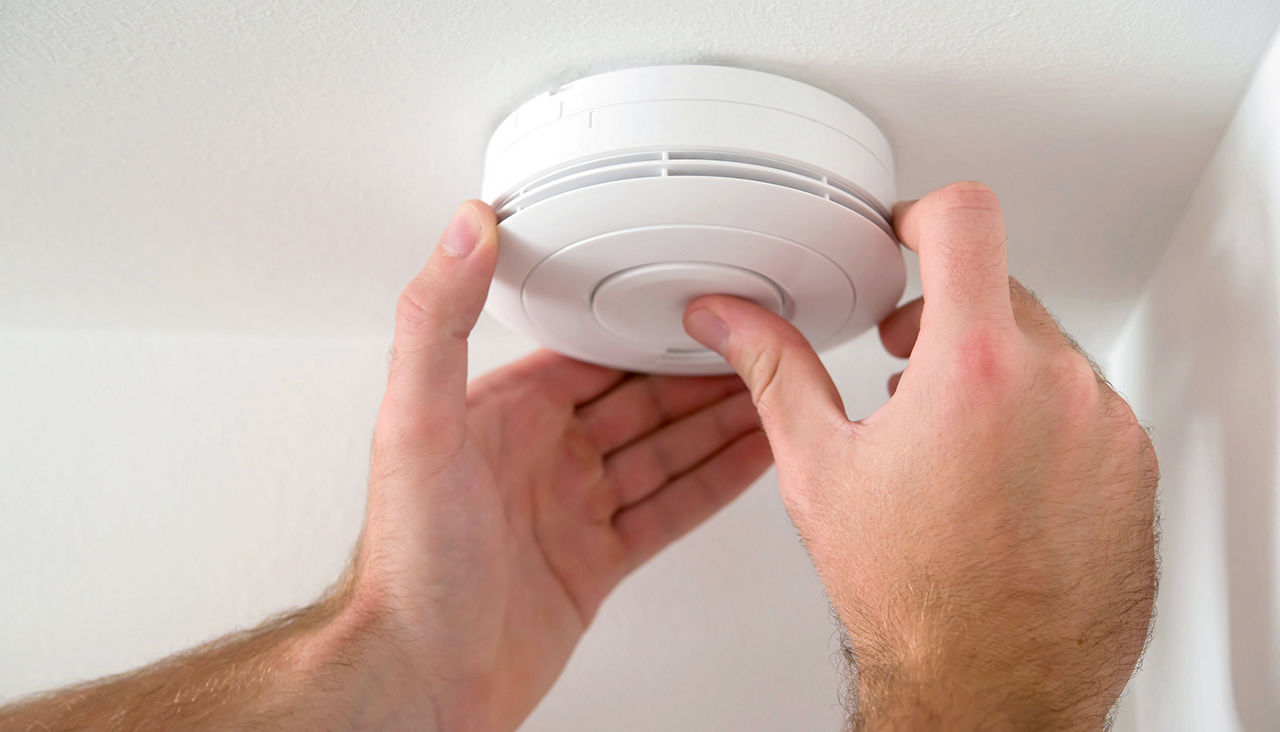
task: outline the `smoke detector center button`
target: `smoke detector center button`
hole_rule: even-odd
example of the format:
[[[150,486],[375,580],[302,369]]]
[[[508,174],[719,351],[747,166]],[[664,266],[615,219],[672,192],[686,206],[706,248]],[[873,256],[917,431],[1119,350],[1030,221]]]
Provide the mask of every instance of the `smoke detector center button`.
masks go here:
[[[591,308],[596,319],[606,329],[625,340],[653,349],[672,351],[707,350],[685,333],[682,323],[683,312],[689,303],[700,296],[710,294],[727,294],[750,300],[778,314],[783,315],[785,300],[782,293],[772,280],[755,272],[731,265],[706,262],[668,262],[638,266],[610,275],[597,286],[591,296]]]

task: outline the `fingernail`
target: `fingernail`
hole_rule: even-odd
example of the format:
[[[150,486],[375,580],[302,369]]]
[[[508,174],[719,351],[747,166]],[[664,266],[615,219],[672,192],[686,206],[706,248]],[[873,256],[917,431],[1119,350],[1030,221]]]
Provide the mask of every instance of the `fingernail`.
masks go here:
[[[459,257],[465,257],[475,249],[480,232],[480,222],[478,216],[473,207],[468,204],[463,204],[455,214],[440,240],[440,245],[448,255]]]
[[[708,308],[701,308],[688,313],[685,319],[685,328],[689,335],[707,347],[723,355],[725,342],[728,335],[728,328],[724,321]]]

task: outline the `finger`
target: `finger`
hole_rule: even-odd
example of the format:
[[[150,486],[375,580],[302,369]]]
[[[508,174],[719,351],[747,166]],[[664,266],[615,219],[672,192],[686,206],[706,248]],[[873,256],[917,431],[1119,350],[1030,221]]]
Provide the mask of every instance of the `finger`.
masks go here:
[[[515,362],[482,376],[472,382],[472,389],[482,389],[490,386],[524,380],[532,380],[545,384],[574,405],[580,405],[595,399],[619,384],[628,375],[624,371],[579,361],[546,349],[539,349]]]
[[[577,418],[594,446],[602,453],[608,453],[675,419],[682,417],[745,387],[737,376],[689,377],[652,375],[631,377],[597,399],[579,408]]]
[[[919,334],[923,302],[923,298],[918,298],[892,311],[879,325],[879,334],[886,351],[895,357],[902,358],[909,357]]]
[[[944,333],[954,326],[979,321],[1003,326],[1014,324],[1009,296],[1004,221],[999,201],[989,187],[977,182],[960,182],[943,187],[914,202],[898,204],[894,212],[895,231],[903,243],[918,254],[927,319],[944,326]]]
[[[741,377],[751,392],[765,430],[775,445],[804,444],[806,440],[829,435],[833,425],[847,422],[839,393],[816,353],[802,334],[783,318],[746,300],[724,295],[710,295],[695,300],[685,312],[684,327],[694,339],[720,353]]]
[[[634,568],[705,520],[737,496],[768,468],[772,460],[768,441],[763,432],[754,430],[740,437],[704,462],[639,502],[618,512],[612,522],[626,550],[628,568]]]
[[[740,391],[668,425],[649,436],[613,453],[605,461],[606,478],[614,493],[617,506],[624,507],[637,502],[747,432],[759,428],[759,419],[749,393]]]
[[[461,437],[465,404],[467,339],[483,307],[496,262],[496,219],[491,207],[478,200],[469,200],[459,208],[421,271],[404,287],[397,304],[393,353],[380,423],[384,415],[394,424],[393,431],[400,436],[431,434],[432,439],[443,441]]]

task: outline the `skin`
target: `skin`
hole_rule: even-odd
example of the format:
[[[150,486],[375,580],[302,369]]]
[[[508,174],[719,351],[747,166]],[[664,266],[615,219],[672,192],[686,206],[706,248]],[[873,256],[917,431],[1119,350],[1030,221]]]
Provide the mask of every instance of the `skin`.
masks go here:
[[[992,190],[968,181],[945,187],[894,211],[898,237],[919,256],[924,298],[901,307],[881,324],[881,338],[891,354],[910,358],[906,370],[890,381],[890,401],[866,419],[849,421],[827,372],[802,336],[783,319],[737,299],[714,295],[694,302],[686,313],[685,326],[696,339],[724,353],[752,391],[776,458],[782,495],[846,632],[848,654],[856,663],[854,724],[873,729],[1101,728],[1140,657],[1148,632],[1155,592],[1155,497],[1159,468],[1150,440],[1127,404],[1111,389],[1033,295],[1008,277],[1002,211]]]
[[[366,523],[350,571],[326,598],[308,608],[140,671],[40,697],[0,711],[0,730],[270,726],[308,728],[514,729],[547,692],[606,595],[624,576],[734,498],[772,464],[772,458],[749,395],[739,377],[681,378],[630,375],[541,351],[467,385],[467,337],[482,310],[497,255],[496,218],[487,204],[473,200],[464,204],[420,273],[406,286],[397,304],[393,355],[373,439]]]
[[[897,210],[898,237],[920,255],[925,300],[902,306],[880,326],[886,349],[910,360],[885,406],[865,420],[849,422],[831,379],[803,337],[785,321],[742,300],[716,295],[693,302],[684,316],[689,334],[722,353],[741,377],[673,378],[629,375],[541,351],[467,385],[466,340],[482,307],[496,262],[496,220],[483,202],[468,201],[398,302],[392,363],[374,434],[366,524],[349,573],[315,605],[135,672],[30,699],[0,710],[0,730],[183,727],[399,728],[484,731],[515,729],[552,685],[606,595],[624,576],[743,491],[776,457],[782,494],[842,623],[857,697],[850,722],[863,728],[1098,728],[1142,653],[1154,595],[1155,454],[1137,420],[1033,297],[1007,277],[1002,220],[996,196],[979,184],[955,184]]]

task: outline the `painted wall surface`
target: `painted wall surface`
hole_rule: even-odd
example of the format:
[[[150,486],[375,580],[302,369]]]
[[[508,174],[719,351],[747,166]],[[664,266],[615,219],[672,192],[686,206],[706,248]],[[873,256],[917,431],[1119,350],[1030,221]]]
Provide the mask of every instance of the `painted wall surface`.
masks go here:
[[[364,337],[380,332],[383,298],[391,297],[458,202],[479,192],[484,143],[499,120],[528,97],[588,73],[656,63],[721,63],[780,73],[817,85],[861,106],[882,125],[895,150],[901,195],[910,199],[957,178],[984,179],[1005,197],[1014,270],[1035,286],[1090,350],[1104,352],[1139,292],[1280,18],[1276,0],[803,0],[644,0],[454,0],[145,2],[141,0],[5,0],[0,9],[0,326],[102,328]]]
[[[1163,569],[1154,636],[1142,669],[1131,685],[1119,727],[1136,730],[1274,730],[1280,721],[1280,478],[1278,473],[1280,380],[1280,42],[1272,48],[1189,205],[1158,268],[1111,355],[1113,383],[1130,398],[1138,415],[1151,423],[1162,472]]]
[[[121,671],[312,600],[338,575],[355,541],[363,513],[369,441],[384,379],[389,338],[322,340],[152,334],[0,331],[0,588],[0,701],[39,689]],[[660,730],[836,729],[841,721],[836,633],[824,595],[778,497],[772,471],[723,512],[627,579],[603,607],[560,681],[525,725],[526,731],[607,729],[628,732]],[[885,399],[885,380],[900,364],[882,353],[874,334],[826,354],[852,414],[868,414]],[[517,357],[531,346],[513,336],[486,334],[473,340],[471,371],[481,373]]]
[[[585,73],[653,62],[735,63],[807,80],[860,104],[883,125],[898,154],[901,192],[909,197],[961,176],[992,182],[1009,211],[1011,265],[1097,354],[1111,342],[1179,219],[1178,233],[1112,358],[1116,380],[1154,424],[1165,473],[1165,578],[1158,635],[1120,721],[1138,729],[1216,728],[1227,719],[1254,730],[1277,715],[1276,530],[1276,149],[1275,52],[1185,216],[1180,214],[1280,16],[1274,0],[1027,3],[1020,0],[766,3],[595,0],[341,3],[17,2],[0,3],[0,652],[0,699],[128,668],[311,600],[338,574],[360,527],[371,428],[384,376],[389,315],[395,295],[457,203],[478,190],[482,146],[492,126],[522,98]],[[719,516],[627,580],[602,610],[560,682],[526,725],[527,730],[834,729],[840,721],[835,635],[820,588],[767,476]],[[853,415],[879,405],[892,365],[871,336],[826,355]],[[530,346],[482,321],[471,366],[476,373],[513,359]]]

